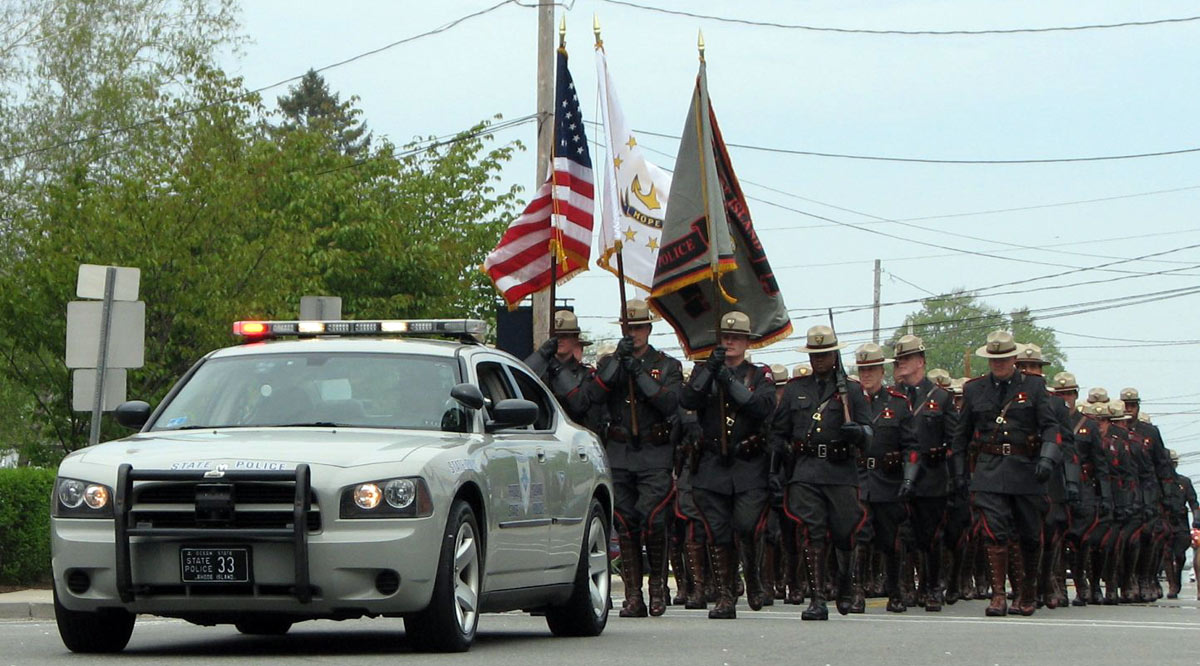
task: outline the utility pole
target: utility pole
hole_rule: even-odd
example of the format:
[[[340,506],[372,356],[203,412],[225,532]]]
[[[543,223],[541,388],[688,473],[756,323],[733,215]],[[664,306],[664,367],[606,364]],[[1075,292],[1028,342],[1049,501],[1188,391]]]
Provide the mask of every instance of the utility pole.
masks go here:
[[[880,324],[881,278],[881,260],[877,259],[874,262],[874,288],[873,311],[873,335],[872,340],[875,344],[879,344]]]
[[[547,178],[552,151],[552,131],[554,119],[554,80],[555,60],[554,25],[555,4],[550,0],[541,0],[538,10],[537,75],[537,100],[538,128],[536,170],[535,182],[538,187]],[[552,312],[555,304],[550,302],[549,290],[544,290],[533,295],[532,343],[534,350],[548,337]]]

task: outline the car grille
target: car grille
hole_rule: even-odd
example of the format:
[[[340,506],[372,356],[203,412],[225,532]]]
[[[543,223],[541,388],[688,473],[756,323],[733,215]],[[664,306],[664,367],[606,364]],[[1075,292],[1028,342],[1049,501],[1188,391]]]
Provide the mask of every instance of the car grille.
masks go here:
[[[286,482],[238,482],[219,484],[184,483],[141,483],[134,487],[129,523],[133,528],[182,528],[215,527],[238,529],[291,529],[293,525],[293,501],[295,494],[295,484]],[[197,509],[197,489],[206,485],[210,487],[217,486],[224,492],[232,493],[234,509],[230,514],[216,518],[204,514],[203,508]],[[321,515],[315,491],[310,491],[306,526],[309,533],[321,530]]]

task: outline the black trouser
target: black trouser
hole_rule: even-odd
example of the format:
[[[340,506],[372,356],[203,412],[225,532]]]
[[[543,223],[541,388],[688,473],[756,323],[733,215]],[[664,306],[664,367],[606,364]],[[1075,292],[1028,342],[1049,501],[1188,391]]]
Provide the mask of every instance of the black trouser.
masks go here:
[[[805,543],[811,547],[824,545],[831,536],[834,547],[841,550],[852,549],[858,533],[866,522],[866,510],[859,500],[858,487],[851,485],[819,485],[793,481],[786,489],[785,506],[790,518],[797,523]]]
[[[675,515],[676,519],[685,523],[685,541],[702,545],[707,543],[707,536],[700,512],[696,506],[695,499],[689,479],[689,472],[685,469],[680,476],[677,483],[674,503]]]
[[[615,525],[619,536],[644,535],[649,540],[662,539],[666,533],[667,521],[673,516],[672,503],[673,480],[669,469],[655,469],[640,471],[612,469]]]
[[[872,536],[870,543],[876,547],[879,552],[889,555],[896,555],[901,552],[901,526],[909,517],[909,509],[906,504],[898,502],[870,502],[868,506],[868,522],[871,527]]]
[[[980,533],[987,544],[1004,545],[1019,540],[1023,549],[1033,551],[1041,546],[1043,538],[1043,523],[1048,507],[1048,498],[1043,495],[1015,495],[980,491],[972,492],[972,502],[980,516]]]
[[[952,498],[946,497],[946,518],[944,534],[944,543],[951,550],[965,546],[968,539],[970,538],[973,518],[968,495],[963,495]]]
[[[926,553],[940,553],[939,547],[943,542],[948,518],[947,513],[947,497],[914,497],[910,501],[912,527],[914,531],[917,548]]]
[[[1069,526],[1065,534],[1068,541],[1078,548],[1099,546],[1105,531],[1107,520],[1100,520],[1098,505],[1094,503],[1082,503],[1070,509],[1070,515]]]
[[[765,487],[726,494],[699,488],[693,488],[693,496],[697,510],[705,527],[710,545],[733,545],[735,535],[745,543],[752,543],[765,528],[769,494]]]

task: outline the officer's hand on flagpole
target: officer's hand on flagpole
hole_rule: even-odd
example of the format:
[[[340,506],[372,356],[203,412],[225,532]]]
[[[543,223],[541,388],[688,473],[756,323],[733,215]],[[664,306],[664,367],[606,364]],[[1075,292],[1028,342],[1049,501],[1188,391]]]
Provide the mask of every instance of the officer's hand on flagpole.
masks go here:
[[[557,353],[558,341],[557,336],[549,336],[538,348],[537,353],[545,359],[549,360],[551,358]]]
[[[709,356],[705,362],[710,372],[715,376],[719,369],[724,366],[726,350],[723,346],[717,346]]]

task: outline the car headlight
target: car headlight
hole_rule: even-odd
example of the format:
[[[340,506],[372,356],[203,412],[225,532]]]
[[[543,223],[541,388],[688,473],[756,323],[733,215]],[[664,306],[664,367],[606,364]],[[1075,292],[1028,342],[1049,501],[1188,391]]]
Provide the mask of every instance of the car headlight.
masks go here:
[[[433,510],[431,496],[426,482],[421,477],[408,477],[381,480],[362,483],[343,489],[340,505],[340,518],[400,518],[423,517],[431,515]]]
[[[56,480],[52,515],[56,517],[85,518],[111,518],[113,514],[111,489],[105,485],[67,478],[60,478]]]

